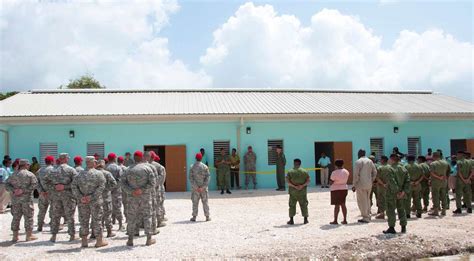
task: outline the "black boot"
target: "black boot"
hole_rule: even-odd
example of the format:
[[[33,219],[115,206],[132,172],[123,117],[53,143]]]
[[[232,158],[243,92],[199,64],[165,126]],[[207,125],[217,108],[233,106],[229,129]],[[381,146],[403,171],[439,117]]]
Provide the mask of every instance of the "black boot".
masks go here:
[[[309,217],[304,217],[304,224],[308,224],[309,223],[308,218]]]
[[[472,208],[468,208],[467,211],[467,213],[472,213]]]
[[[401,233],[406,233],[406,226],[402,226]]]
[[[462,212],[463,211],[459,208],[454,211],[452,212],[455,214],[461,214]]]
[[[224,190],[222,189],[220,194],[224,194]]]
[[[290,220],[286,223],[289,225],[294,225],[294,222],[293,217],[290,217]]]
[[[410,214],[405,215],[407,216],[407,219],[410,219],[411,218]]]
[[[394,228],[395,227],[388,227],[390,228],[382,232],[385,234],[396,234],[396,232]]]
[[[228,188],[226,191],[227,194],[232,194],[230,190]]]
[[[416,216],[417,218],[421,218],[422,216],[422,214],[421,213],[417,213]]]

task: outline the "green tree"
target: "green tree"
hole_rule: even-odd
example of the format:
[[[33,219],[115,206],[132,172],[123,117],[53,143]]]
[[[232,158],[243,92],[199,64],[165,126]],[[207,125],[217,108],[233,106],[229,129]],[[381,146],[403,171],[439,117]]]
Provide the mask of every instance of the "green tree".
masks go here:
[[[100,84],[98,80],[97,80],[91,75],[84,75],[76,79],[70,81],[66,86],[62,86],[62,85],[58,88],[62,89],[64,88],[67,89],[105,89],[106,87]]]
[[[14,95],[18,93],[19,92],[14,91],[12,92],[0,93],[0,100],[3,100]]]

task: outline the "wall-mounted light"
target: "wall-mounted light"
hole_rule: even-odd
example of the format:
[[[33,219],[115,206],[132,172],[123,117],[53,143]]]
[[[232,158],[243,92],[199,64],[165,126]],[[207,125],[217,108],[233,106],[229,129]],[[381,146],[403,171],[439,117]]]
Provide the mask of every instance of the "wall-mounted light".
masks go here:
[[[246,134],[251,134],[251,127],[246,127]]]
[[[75,131],[74,130],[70,130],[69,132],[69,136],[70,138],[74,138],[75,136]]]
[[[393,130],[394,133],[398,133],[399,132],[399,128],[398,127],[394,127]]]

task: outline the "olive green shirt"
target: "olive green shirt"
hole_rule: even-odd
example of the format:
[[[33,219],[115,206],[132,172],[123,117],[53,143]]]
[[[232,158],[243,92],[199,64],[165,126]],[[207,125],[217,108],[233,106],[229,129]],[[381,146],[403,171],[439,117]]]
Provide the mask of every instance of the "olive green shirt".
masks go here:
[[[402,165],[398,163],[399,164],[393,164],[391,167],[393,168],[395,175],[394,179],[396,183],[398,188],[398,192],[405,192],[405,199],[408,194],[409,194],[410,190],[410,177],[408,172],[406,168]]]
[[[413,182],[420,180],[423,176],[423,170],[421,166],[419,164],[415,163],[410,163],[412,164],[408,164],[404,167],[406,168],[408,172],[410,177],[410,181]]]
[[[387,165],[379,165],[377,168],[377,178],[381,180],[384,183],[388,185],[389,181],[390,178],[394,178],[389,176],[392,175],[393,175],[393,170],[390,165],[386,164]],[[378,187],[384,188],[386,188],[381,185],[383,184],[378,183]]]
[[[294,185],[300,185],[305,184],[309,176],[308,172],[304,169],[300,167],[301,168],[294,168],[288,171],[287,176],[288,181],[292,183]],[[289,194],[297,193],[301,193],[306,194],[307,190],[307,187],[303,188],[302,190],[298,190],[290,186],[289,187]]]
[[[435,160],[437,161],[433,161],[430,165],[430,171],[435,174],[442,177],[448,177],[450,168],[449,164],[446,161],[442,160]],[[432,178],[431,181],[432,181],[432,185],[441,185],[446,183],[446,180],[442,181],[436,178]]]
[[[462,175],[463,178],[466,179],[470,177],[471,169],[470,160],[462,159],[457,161],[457,169],[458,171],[457,175]]]
[[[220,155],[216,157],[216,164],[217,168],[218,171],[223,173],[230,172],[230,164],[226,163],[222,164],[217,164],[218,163],[219,163],[223,160],[227,162],[228,161],[230,161],[230,156],[228,155],[223,155],[225,156]]]
[[[282,151],[279,155],[277,152],[276,165],[276,170],[277,174],[281,174],[282,173],[284,174],[286,162],[286,158],[283,152]]]

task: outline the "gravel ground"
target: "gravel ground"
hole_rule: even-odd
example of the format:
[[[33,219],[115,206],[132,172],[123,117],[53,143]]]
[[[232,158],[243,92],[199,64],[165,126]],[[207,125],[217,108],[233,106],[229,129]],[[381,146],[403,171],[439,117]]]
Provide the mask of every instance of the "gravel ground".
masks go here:
[[[189,222],[191,211],[190,193],[167,193],[166,207],[169,225],[161,229],[161,233],[156,236],[157,244],[150,247],[144,246],[146,239],[143,235],[136,239],[134,248],[125,246],[127,236],[122,232],[118,232],[116,238],[108,239],[109,246],[97,249],[91,247],[81,250],[79,240],[71,243],[65,231],[60,232],[56,245],[49,242],[48,226],[43,233],[35,233],[40,240],[24,242],[24,231],[22,226],[20,242],[14,245],[10,244],[11,234],[10,227],[11,217],[9,213],[0,216],[0,260],[54,260],[66,258],[70,260],[83,259],[91,260],[98,259],[208,259],[241,258],[245,259],[296,258],[310,259],[314,258],[363,259],[381,258],[386,259],[407,259],[464,253],[474,253],[474,215],[452,216],[451,211],[445,218],[432,218],[424,215],[422,219],[409,220],[407,235],[386,236],[381,233],[387,226],[386,221],[376,220],[369,224],[358,224],[359,213],[354,194],[350,191],[347,200],[349,225],[329,226],[333,213],[333,208],[329,203],[329,189],[310,188],[309,195],[310,224],[302,225],[303,220],[298,211],[294,226],[286,225],[288,210],[287,204],[288,196],[285,192],[266,190],[235,191],[232,195],[221,195],[214,191],[210,193],[211,222],[205,222],[201,207],[197,223]],[[376,212],[375,206],[371,211]],[[89,242],[93,246],[94,241]]]

